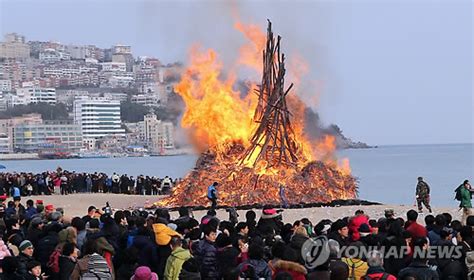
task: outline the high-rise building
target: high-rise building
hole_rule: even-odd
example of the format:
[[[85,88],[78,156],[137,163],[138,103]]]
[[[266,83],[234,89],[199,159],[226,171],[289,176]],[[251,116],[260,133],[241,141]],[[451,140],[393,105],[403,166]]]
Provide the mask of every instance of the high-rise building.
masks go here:
[[[0,58],[26,58],[30,57],[30,46],[25,43],[25,37],[21,35],[14,33],[5,34],[4,41],[0,43]]]
[[[102,137],[111,136],[125,136],[125,131],[121,125],[121,119],[120,102],[108,99],[109,98],[95,98],[86,96],[76,97],[74,101],[73,110],[75,123],[80,125],[82,129],[82,134],[84,138],[93,138],[97,139]]]

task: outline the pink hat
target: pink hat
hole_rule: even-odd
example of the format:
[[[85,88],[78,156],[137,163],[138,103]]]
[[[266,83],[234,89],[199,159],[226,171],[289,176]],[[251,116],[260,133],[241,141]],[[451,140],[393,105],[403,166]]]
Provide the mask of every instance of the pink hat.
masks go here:
[[[263,212],[265,215],[273,215],[277,214],[277,213],[276,209],[272,208],[270,209],[264,209]]]
[[[132,276],[131,280],[158,280],[158,278],[157,274],[152,272],[149,267],[145,266],[140,266],[135,270],[135,274]]]
[[[268,209],[263,209],[261,217],[262,219],[266,219],[275,218],[281,215],[281,213],[274,208],[266,208]]]

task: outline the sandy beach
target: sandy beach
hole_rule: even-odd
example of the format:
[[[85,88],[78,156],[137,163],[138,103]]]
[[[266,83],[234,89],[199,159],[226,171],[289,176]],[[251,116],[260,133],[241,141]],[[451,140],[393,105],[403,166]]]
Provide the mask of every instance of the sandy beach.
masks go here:
[[[104,207],[107,200],[114,209],[131,209],[142,206],[146,203],[151,203],[159,199],[159,196],[144,196],[117,194],[105,194],[99,193],[97,194],[80,194],[64,195],[38,196],[26,197],[22,198],[22,203],[26,205],[26,200],[30,198],[34,200],[40,199],[44,201],[44,204],[52,204],[56,207],[63,207],[65,210],[65,217],[81,216],[85,215],[89,206],[93,205],[99,208]],[[370,206],[352,206],[330,207],[319,207],[300,209],[286,209],[283,213],[283,218],[285,222],[291,223],[297,219],[308,218],[315,224],[322,219],[329,219],[334,220],[341,217],[353,215],[357,209],[363,209],[366,214],[371,218],[378,218],[383,216],[385,209],[394,209],[396,215],[405,217],[405,213],[410,209],[416,209],[411,205],[374,205]],[[462,213],[456,208],[443,207],[445,208],[433,208],[434,214],[444,213],[445,212],[449,213],[456,219],[460,219]],[[218,209],[218,217],[222,219],[227,219],[228,215],[224,209]],[[198,219],[205,215],[206,211],[193,211],[194,217]],[[239,211],[240,219],[245,219],[245,210]],[[172,217],[178,217],[178,212],[171,212]],[[258,218],[262,210],[256,209]],[[424,216],[420,214],[420,219]],[[426,216],[427,211],[423,212]]]

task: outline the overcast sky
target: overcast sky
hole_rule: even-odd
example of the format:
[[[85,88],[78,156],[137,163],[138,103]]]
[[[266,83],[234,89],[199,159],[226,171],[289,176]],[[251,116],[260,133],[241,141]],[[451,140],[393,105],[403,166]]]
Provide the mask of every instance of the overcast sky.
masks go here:
[[[264,29],[267,17],[273,21],[274,31],[283,36],[283,47],[289,57],[297,53],[306,60],[310,70],[302,84],[300,92],[312,107],[317,107],[324,122],[338,124],[349,137],[372,144],[474,143],[473,61],[473,6],[471,1],[448,0],[444,1],[413,0],[385,1],[378,0],[360,1],[309,1],[262,1],[258,0],[242,2],[206,1],[140,1],[0,0],[1,33],[16,32],[23,34],[30,40],[52,40],[67,44],[95,44],[100,47],[109,47],[115,43],[130,44],[135,55],[155,56],[165,62],[186,61],[187,51],[192,43],[199,42],[203,47],[216,48],[225,61],[231,61],[243,39],[242,35],[233,29],[233,24],[236,13],[245,22],[258,24]]]

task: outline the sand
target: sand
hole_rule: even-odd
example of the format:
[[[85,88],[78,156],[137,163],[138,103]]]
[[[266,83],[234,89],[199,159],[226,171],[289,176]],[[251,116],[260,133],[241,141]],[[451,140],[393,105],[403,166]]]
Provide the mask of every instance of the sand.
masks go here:
[[[150,203],[159,200],[160,196],[146,196],[115,194],[79,194],[65,195],[35,196],[22,198],[22,203],[26,205],[26,200],[31,198],[35,201],[39,199],[43,200],[45,205],[52,204],[56,207],[63,207],[65,211],[65,216],[70,217],[79,216],[83,216],[87,214],[87,209],[91,204],[101,209],[108,201],[113,209],[125,209],[141,207],[146,203]],[[416,209],[411,205],[374,205],[370,206],[352,206],[330,207],[319,207],[300,209],[286,209],[283,213],[283,221],[291,223],[298,219],[307,218],[315,224],[322,219],[329,219],[334,220],[341,217],[350,216],[358,209],[363,209],[366,214],[371,218],[377,219],[383,216],[385,209],[394,209],[396,216],[401,216],[405,218],[405,214],[410,209]],[[442,208],[433,208],[434,214],[449,213],[456,219],[461,219],[462,212],[455,208],[444,207]],[[228,219],[228,214],[222,209],[218,209],[218,217],[222,219]],[[207,211],[194,211],[194,217],[199,220]],[[240,219],[245,219],[245,210],[239,211]],[[170,212],[173,218],[179,217],[177,212]],[[256,208],[257,219],[262,211]],[[428,214],[426,210],[420,216],[421,219]]]

